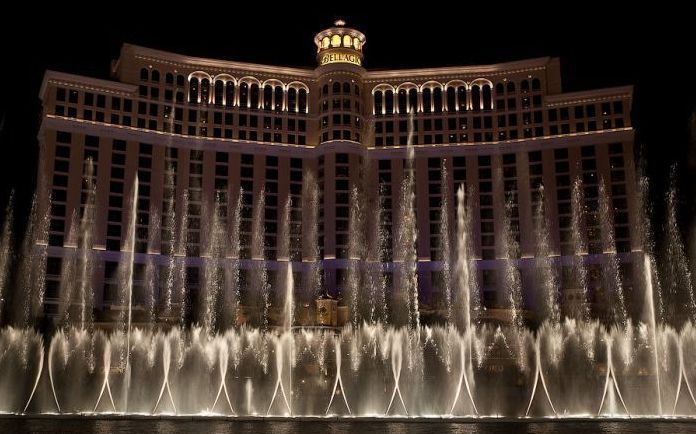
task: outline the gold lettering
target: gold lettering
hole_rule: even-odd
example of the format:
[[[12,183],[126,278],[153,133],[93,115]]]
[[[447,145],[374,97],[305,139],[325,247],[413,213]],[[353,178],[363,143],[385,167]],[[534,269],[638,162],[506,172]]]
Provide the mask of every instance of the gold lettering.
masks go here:
[[[341,52],[337,52],[333,52],[327,53],[321,56],[320,61],[320,65],[324,65],[334,63],[350,63],[356,65],[361,66],[361,59],[358,55],[351,53]]]

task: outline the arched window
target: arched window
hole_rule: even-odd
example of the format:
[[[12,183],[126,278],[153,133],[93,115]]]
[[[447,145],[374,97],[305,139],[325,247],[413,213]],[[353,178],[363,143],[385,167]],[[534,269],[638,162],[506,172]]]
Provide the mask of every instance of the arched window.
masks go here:
[[[385,101],[385,113],[388,114],[393,114],[394,112],[394,95],[392,90],[386,90],[384,95]]]
[[[266,85],[264,86],[263,95],[263,109],[266,110],[270,110],[272,106],[273,89],[271,85]]]
[[[383,96],[382,91],[376,91],[374,94],[374,112],[376,115],[380,115],[383,113],[383,109],[382,105],[383,101]]]
[[[240,84],[239,93],[239,107],[247,108],[249,105],[249,88],[248,83],[244,82]]]
[[[235,93],[235,85],[233,81],[229,81],[226,83],[225,90],[225,104],[227,107],[231,107],[234,105]]]
[[[157,70],[152,70],[151,75],[151,80],[154,82],[159,82],[160,80],[160,72]]]
[[[341,89],[341,86],[339,82],[334,82],[332,88],[333,94],[339,94]]]
[[[221,80],[217,80],[215,81],[214,92],[214,104],[219,106],[223,106],[224,92],[224,82]]]
[[[274,92],[274,107],[275,111],[282,111],[283,107],[283,98],[284,94],[283,87],[281,86],[276,86]]]
[[[297,90],[294,88],[289,88],[288,93],[288,100],[287,104],[288,104],[287,110],[290,112],[296,112],[297,110]]]
[[[515,87],[515,83],[511,81],[507,83],[507,92],[509,93],[513,93],[516,91]]]
[[[148,69],[146,68],[141,68],[140,73],[140,80],[147,81],[149,77]]]
[[[199,82],[198,78],[194,77],[190,79],[189,88],[189,94],[188,98],[189,102],[194,103],[198,103],[198,98]]]
[[[348,35],[344,35],[343,38],[343,46],[347,48],[351,48],[352,44],[352,38]]]
[[[472,110],[477,111],[481,110],[481,90],[479,86],[480,85],[473,85],[471,89],[472,106]]]
[[[527,92],[529,89],[529,81],[527,80],[523,80],[521,83],[521,89],[523,92]]]
[[[496,86],[496,94],[498,95],[502,95],[504,92],[504,87],[503,83],[497,83]]]
[[[250,87],[250,107],[255,109],[259,108],[259,98],[260,94],[259,85],[255,83],[253,83]]]
[[[453,112],[457,110],[456,103],[456,92],[455,88],[450,86],[449,88],[448,86],[446,93],[447,107],[448,111],[449,111]]]
[[[307,113],[307,92],[304,88],[299,90],[298,101],[298,111],[301,113]]]
[[[182,86],[183,88],[185,81],[185,79],[183,75],[177,75],[177,79],[176,82],[177,86]]]
[[[322,40],[322,44],[321,42],[322,48],[328,48],[330,43],[330,40],[328,36],[325,36]]]
[[[353,45],[356,50],[360,50],[361,49],[360,44],[360,40],[356,37],[357,38],[353,38]]]
[[[430,113],[432,110],[431,101],[431,97],[432,91],[428,88],[422,90],[423,111],[425,113]]]
[[[172,73],[167,72],[165,76],[165,80],[166,84],[170,85],[174,83],[174,77]]]
[[[491,86],[487,84],[483,86],[482,95],[483,93],[483,109],[486,110],[491,110],[492,106],[492,91]]]
[[[354,92],[355,96],[360,96],[360,89],[358,85],[356,83],[354,86]]]
[[[466,111],[467,109],[467,100],[466,87],[464,86],[459,86],[457,89],[457,97],[458,101],[459,111]]]
[[[541,84],[539,79],[538,78],[534,78],[532,81],[532,90],[540,90],[541,88]]]
[[[208,104],[209,103],[210,81],[206,78],[204,78],[201,82],[201,93],[200,102],[204,104]]]
[[[403,113],[401,114],[407,113],[408,109],[408,98],[407,91],[404,89],[400,89],[398,92],[398,103],[397,108],[399,113]]]
[[[442,88],[437,87],[433,89],[433,111],[437,113],[438,113],[442,112],[443,108]]]
[[[350,95],[350,83],[346,82],[344,83],[343,84],[343,93],[347,95]]]
[[[329,92],[329,88],[328,84],[325,84],[322,89],[323,96],[328,96]]]
[[[410,113],[416,113],[418,109],[418,92],[416,88],[412,88],[409,90],[408,97],[408,108],[407,112]]]
[[[333,35],[331,38],[331,46],[334,47],[339,47],[341,44],[341,37],[338,35]]]

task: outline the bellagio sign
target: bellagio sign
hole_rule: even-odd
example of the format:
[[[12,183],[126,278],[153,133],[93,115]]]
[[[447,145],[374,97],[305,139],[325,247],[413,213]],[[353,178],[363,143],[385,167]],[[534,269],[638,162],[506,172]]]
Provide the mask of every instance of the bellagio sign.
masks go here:
[[[333,50],[322,53],[320,56],[319,61],[319,65],[325,65],[335,63],[348,63],[360,66],[362,65],[362,60],[360,56],[354,52],[350,51],[344,51]]]

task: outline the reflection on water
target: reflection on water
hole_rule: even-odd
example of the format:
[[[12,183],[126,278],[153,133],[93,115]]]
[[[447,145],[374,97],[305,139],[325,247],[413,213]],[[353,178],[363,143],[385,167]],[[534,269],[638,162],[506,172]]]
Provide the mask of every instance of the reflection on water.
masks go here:
[[[642,421],[566,421],[562,422],[552,421],[524,421],[506,422],[498,421],[453,423],[435,422],[424,423],[420,422],[357,421],[351,422],[319,421],[244,421],[159,419],[121,420],[72,419],[61,419],[14,417],[0,417],[0,433],[91,433],[95,434],[190,433],[222,433],[249,434],[264,433],[281,434],[300,433],[304,434],[325,433],[337,434],[358,432],[363,433],[413,433],[459,433],[484,434],[529,433],[542,434],[561,433],[565,434],[582,433],[637,433],[646,434],[655,433],[676,434],[696,432],[696,423],[681,421],[652,422]]]

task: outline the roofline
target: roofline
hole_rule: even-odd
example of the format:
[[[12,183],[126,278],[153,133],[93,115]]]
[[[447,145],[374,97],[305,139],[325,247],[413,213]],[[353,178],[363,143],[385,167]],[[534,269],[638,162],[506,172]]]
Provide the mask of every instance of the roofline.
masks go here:
[[[573,104],[583,100],[606,99],[612,97],[625,97],[632,98],[634,87],[633,85],[628,85],[622,86],[586,90],[550,95],[546,95],[545,100],[545,106]]]
[[[365,75],[365,81],[382,79],[397,78],[401,78],[404,76],[429,76],[450,75],[473,74],[508,74],[540,69],[546,67],[558,58],[548,57],[543,57],[500,63],[484,65],[442,67],[387,70],[374,70],[368,71]]]
[[[224,69],[235,69],[253,73],[281,74],[298,76],[311,79],[316,78],[315,69],[310,67],[305,68],[289,67],[225,60],[214,59],[185,55],[136,45],[128,43],[124,43],[121,50],[121,54],[128,50],[132,51],[136,56],[164,63],[175,63],[190,67],[210,67]],[[384,69],[374,70],[368,70],[364,76],[365,81],[394,78],[401,78],[405,76],[421,76],[426,77],[436,75],[487,74],[508,74],[536,70],[546,67],[558,58],[548,56],[508,62],[484,65],[399,69],[388,70]]]
[[[233,61],[212,59],[185,55],[124,43],[121,50],[121,55],[127,50],[132,50],[134,54],[138,55],[145,59],[150,59],[165,63],[179,63],[185,66],[194,67],[206,66],[215,68],[245,70],[254,73],[281,74],[298,76],[306,78],[314,78],[314,68],[297,68]]]
[[[39,92],[39,98],[43,100],[44,95],[49,82],[62,82],[68,84],[72,84],[78,87],[86,88],[93,87],[96,89],[127,94],[131,94],[137,91],[137,85],[130,84],[114,81],[101,79],[80,75],[67,73],[51,70],[47,70],[44,74],[41,86]]]

